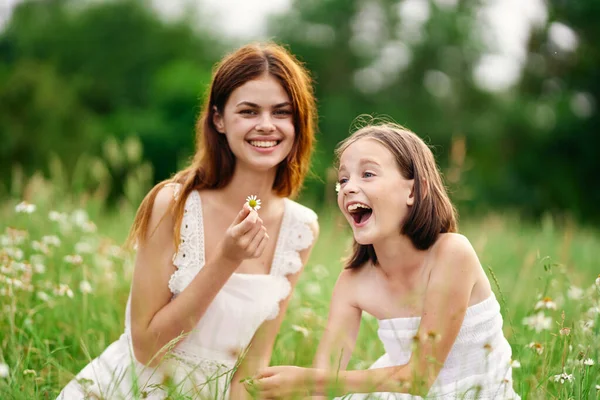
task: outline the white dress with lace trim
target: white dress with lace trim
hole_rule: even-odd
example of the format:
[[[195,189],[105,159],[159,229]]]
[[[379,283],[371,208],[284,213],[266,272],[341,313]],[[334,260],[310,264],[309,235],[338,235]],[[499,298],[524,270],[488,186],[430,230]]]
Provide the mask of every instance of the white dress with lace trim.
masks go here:
[[[58,397],[64,399],[84,399],[86,391],[98,394],[105,398],[133,398],[135,381],[146,398],[163,399],[167,394],[160,387],[166,376],[192,398],[208,397],[228,400],[228,384],[238,358],[246,348],[257,330],[264,321],[276,318],[279,313],[279,303],[290,294],[291,286],[287,275],[297,273],[302,267],[300,252],[312,245],[314,237],[311,225],[318,218],[313,211],[289,199],[285,199],[285,207],[270,273],[266,275],[233,274],[216,296],[193,331],[184,336],[170,352],[170,357],[156,369],[145,367],[136,361],[131,352],[129,302],[127,306],[125,333],[102,354],[85,367]],[[192,191],[186,199],[181,229],[180,245],[172,260],[177,269],[170,278],[168,285],[174,299],[187,287],[204,265],[205,261],[204,232],[201,197],[197,191]]]

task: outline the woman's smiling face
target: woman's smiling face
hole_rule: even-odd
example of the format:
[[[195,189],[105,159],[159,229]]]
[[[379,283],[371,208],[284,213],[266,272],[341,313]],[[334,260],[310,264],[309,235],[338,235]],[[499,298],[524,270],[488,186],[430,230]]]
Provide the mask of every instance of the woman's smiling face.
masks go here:
[[[366,245],[400,235],[401,225],[414,201],[412,193],[413,181],[403,177],[392,153],[378,140],[371,138],[361,138],[347,147],[340,156],[340,165],[338,175],[340,186],[338,197],[338,206],[352,227],[355,240],[360,244]]]
[[[294,144],[295,132],[292,104],[288,95],[277,79],[267,73],[258,78],[247,82],[235,89],[231,94],[224,107],[223,114],[215,112],[214,123],[220,133],[225,134],[229,145],[236,158],[236,165],[240,167],[263,171],[274,168],[288,156]]]

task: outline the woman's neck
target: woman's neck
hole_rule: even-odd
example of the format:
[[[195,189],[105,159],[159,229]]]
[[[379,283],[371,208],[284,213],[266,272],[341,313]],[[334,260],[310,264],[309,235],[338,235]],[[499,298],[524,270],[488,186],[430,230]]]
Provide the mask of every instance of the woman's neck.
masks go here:
[[[416,249],[411,240],[406,235],[399,235],[373,244],[379,265],[382,271],[387,277],[392,278],[405,276],[411,274],[419,270],[423,267],[428,251]]]
[[[236,167],[230,183],[225,187],[219,190],[223,200],[228,203],[237,205],[241,208],[248,196],[253,195],[260,199],[262,204],[261,208],[268,208],[268,204],[278,197],[273,190],[273,185],[275,178],[276,168],[265,172],[259,172]]]

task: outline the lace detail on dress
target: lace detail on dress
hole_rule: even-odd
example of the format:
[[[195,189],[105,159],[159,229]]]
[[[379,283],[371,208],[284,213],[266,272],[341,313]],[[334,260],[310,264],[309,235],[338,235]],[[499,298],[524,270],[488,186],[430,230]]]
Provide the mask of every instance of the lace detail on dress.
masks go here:
[[[169,288],[174,295],[181,293],[193,279],[204,264],[204,238],[202,232],[202,223],[201,200],[198,191],[192,191],[186,200],[180,232],[180,242],[177,250],[173,257],[173,264],[178,268],[171,277],[168,284]]]
[[[272,294],[276,300],[273,307],[267,315],[266,319],[269,320],[276,318],[279,313],[279,303],[289,295],[291,291],[291,286],[287,276],[298,272],[302,267],[302,261],[300,256],[300,252],[310,247],[314,240],[314,234],[311,225],[317,220],[317,216],[315,212],[308,208],[286,198],[286,211],[281,225],[279,238],[275,252],[271,271],[271,275],[283,278],[277,288],[277,293]]]

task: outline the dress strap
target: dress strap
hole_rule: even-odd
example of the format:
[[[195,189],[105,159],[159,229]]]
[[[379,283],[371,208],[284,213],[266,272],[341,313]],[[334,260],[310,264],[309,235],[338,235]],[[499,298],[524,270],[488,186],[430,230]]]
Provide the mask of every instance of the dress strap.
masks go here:
[[[204,264],[204,240],[201,201],[200,194],[196,191],[192,191],[188,196],[185,203],[183,216],[180,231],[180,241],[176,252],[173,257],[173,263],[177,269],[170,278],[169,283],[169,288],[174,295],[181,293],[189,284]]]

